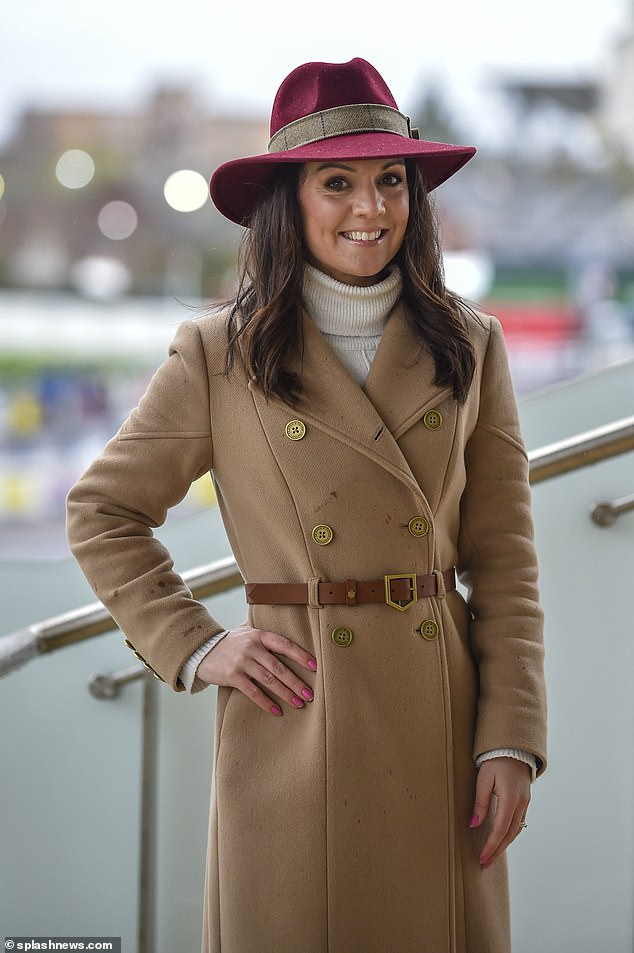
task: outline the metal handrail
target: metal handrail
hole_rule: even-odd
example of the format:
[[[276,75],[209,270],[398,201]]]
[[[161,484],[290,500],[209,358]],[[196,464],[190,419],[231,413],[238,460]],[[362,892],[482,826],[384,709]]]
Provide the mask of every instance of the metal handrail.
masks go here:
[[[531,484],[536,484],[550,478],[568,473],[609,458],[634,450],[634,415],[601,427],[549,445],[529,453],[530,473]]]
[[[31,659],[69,645],[78,643],[116,628],[116,624],[102,603],[95,603],[35,624],[13,633],[0,637],[0,676],[20,667]],[[634,416],[632,416],[544,447],[529,453],[530,481],[534,484],[634,450]],[[204,599],[243,585],[243,580],[234,558],[230,556],[184,573],[183,578],[196,599]]]
[[[31,659],[69,645],[78,643],[112,630],[117,627],[109,612],[101,603],[97,602],[34,624],[10,634],[0,637],[0,676],[20,667]],[[233,557],[226,557],[210,564],[184,572],[183,579],[196,599],[204,599],[243,585],[244,581]]]

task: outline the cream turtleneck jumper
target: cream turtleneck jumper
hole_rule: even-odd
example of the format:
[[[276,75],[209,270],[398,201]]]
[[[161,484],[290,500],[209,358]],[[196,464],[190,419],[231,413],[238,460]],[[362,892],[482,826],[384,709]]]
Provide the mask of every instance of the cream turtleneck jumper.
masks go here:
[[[393,264],[386,278],[375,284],[367,286],[347,285],[336,280],[307,264],[304,272],[303,295],[305,307],[312,320],[324,336],[346,369],[359,385],[364,385],[390,312],[396,303],[402,291],[402,277],[399,267]],[[194,687],[196,670],[202,658],[220,642],[227,631],[211,638],[193,653],[180,672],[180,679],[190,693],[206,686],[198,679]],[[483,761],[496,757],[513,757],[530,765],[534,780],[536,771],[536,762],[532,754],[514,749],[498,749],[482,754],[477,761],[478,767]]]
[[[402,291],[402,279],[399,267],[394,265],[385,279],[373,285],[361,286],[343,284],[311,266],[305,265],[303,293],[306,308],[313,321],[322,333],[344,366],[360,386],[364,384],[390,312],[396,303]]]

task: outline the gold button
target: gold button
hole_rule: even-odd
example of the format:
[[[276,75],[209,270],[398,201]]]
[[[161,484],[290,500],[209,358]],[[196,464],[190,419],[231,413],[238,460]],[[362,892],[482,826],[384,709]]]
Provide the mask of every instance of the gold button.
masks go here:
[[[305,436],[306,430],[306,426],[301,420],[293,419],[287,423],[285,430],[286,436],[291,440],[295,441],[300,440]]]
[[[136,651],[134,651],[134,654],[136,658],[145,663],[145,661],[143,658],[141,654]]]
[[[330,526],[323,524],[319,524],[312,529],[312,539],[319,545],[326,546],[333,540],[333,531]]]
[[[124,643],[129,649],[134,650],[134,647],[132,643],[126,638],[122,641],[124,641]]]
[[[159,675],[159,674],[154,671],[153,672],[154,677],[162,682],[165,680]]]
[[[438,635],[439,630],[437,623],[433,620],[426,620],[420,624],[419,630],[423,638],[429,641],[434,640]]]
[[[430,430],[434,431],[440,428],[442,424],[442,414],[437,410],[430,410],[425,413],[423,419],[424,425]]]
[[[415,537],[423,537],[429,532],[429,524],[425,517],[421,516],[416,516],[409,521],[408,528],[411,535]]]
[[[353,633],[351,629],[345,626],[341,626],[334,628],[331,634],[332,640],[336,645],[344,647],[350,645],[353,638]]]

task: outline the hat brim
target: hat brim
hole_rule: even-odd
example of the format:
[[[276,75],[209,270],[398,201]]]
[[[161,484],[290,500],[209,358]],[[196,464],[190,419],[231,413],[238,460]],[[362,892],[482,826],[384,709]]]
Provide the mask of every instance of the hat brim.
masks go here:
[[[429,192],[440,185],[466,164],[476,152],[476,148],[438,142],[413,139],[390,133],[368,132],[329,138],[285,151],[232,160],[221,165],[213,174],[210,184],[210,193],[215,206],[225,217],[238,224],[247,226],[254,207],[271,179],[277,167],[282,164],[332,160],[354,160],[399,157],[415,159],[419,164]]]

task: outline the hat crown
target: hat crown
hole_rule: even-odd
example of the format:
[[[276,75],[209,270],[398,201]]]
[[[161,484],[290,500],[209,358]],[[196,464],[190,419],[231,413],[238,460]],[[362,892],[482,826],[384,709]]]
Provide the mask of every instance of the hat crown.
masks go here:
[[[395,99],[381,76],[373,66],[362,58],[354,58],[348,62],[338,64],[319,62],[313,62],[301,65],[288,75],[279,88],[273,104],[269,131],[272,137],[283,127],[296,120],[337,106],[363,104],[379,104],[398,109]]]

